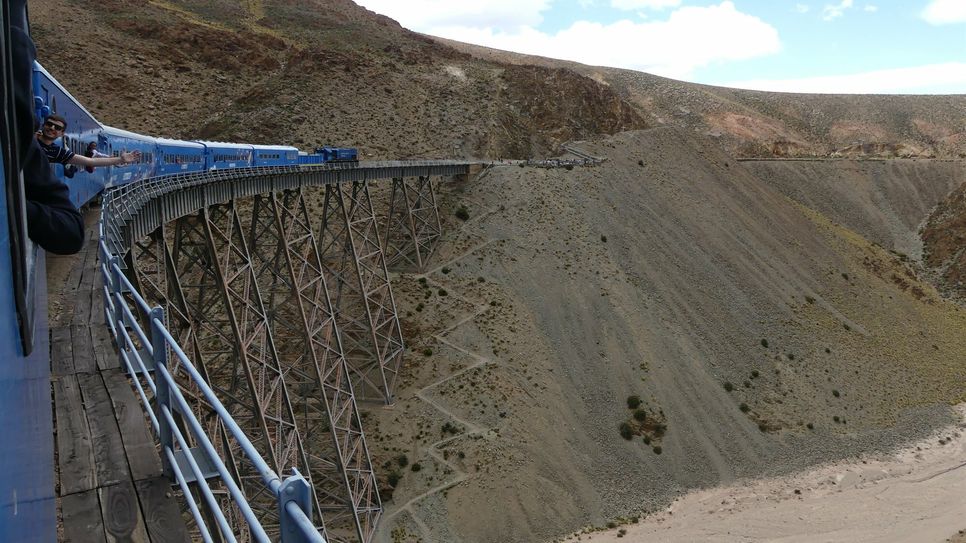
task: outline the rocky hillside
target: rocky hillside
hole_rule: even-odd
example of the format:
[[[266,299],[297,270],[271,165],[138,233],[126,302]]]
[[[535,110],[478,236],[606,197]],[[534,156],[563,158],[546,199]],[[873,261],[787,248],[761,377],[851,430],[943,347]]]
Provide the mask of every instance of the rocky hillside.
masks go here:
[[[640,113],[608,87],[565,69],[508,65],[479,60],[403,28],[348,1],[323,0],[259,2],[133,1],[70,2],[69,10],[60,2],[45,0],[30,3],[41,60],[98,118],[111,125],[143,132],[174,137],[291,144],[307,149],[325,143],[360,147],[365,157],[393,158],[470,156],[523,157],[547,154],[568,140],[647,126]]]
[[[609,160],[595,168],[544,170],[510,166],[491,169],[479,182],[448,189],[446,238],[427,281],[404,275],[395,287],[412,352],[396,408],[372,414],[372,433],[390,437],[373,446],[385,469],[399,477],[385,520],[386,541],[548,541],[586,526],[619,524],[666,504],[682,491],[759,475],[785,473],[815,463],[881,449],[922,435],[949,415],[940,405],[966,401],[966,335],[966,314],[922,279],[916,262],[893,248],[914,237],[918,225],[951,187],[966,180],[963,164],[948,163],[934,174],[928,161],[877,163],[836,161],[846,172],[838,175],[831,164],[737,162],[711,139],[676,127],[624,133],[580,144],[585,150]],[[471,218],[464,223],[451,216],[458,205],[466,205]]]
[[[288,143],[304,147],[327,143],[358,146],[370,157],[506,156],[519,158],[550,153],[566,140],[660,125],[678,126],[706,134],[738,156],[966,157],[966,96],[885,96],[803,95],[746,91],[691,84],[633,71],[602,68],[484,49],[416,34],[347,0],[198,1],[194,0],[107,0],[92,2],[37,0],[30,4],[41,61],[102,120],[115,126],[168,136]]]
[[[651,125],[679,126],[710,136],[735,155],[745,157],[931,157],[966,158],[966,95],[930,96],[896,95],[840,95],[761,92],[687,83],[636,71],[582,65],[577,63],[500,51],[446,40],[438,40],[475,57],[500,62],[526,64],[569,69],[605,84],[638,109]]]

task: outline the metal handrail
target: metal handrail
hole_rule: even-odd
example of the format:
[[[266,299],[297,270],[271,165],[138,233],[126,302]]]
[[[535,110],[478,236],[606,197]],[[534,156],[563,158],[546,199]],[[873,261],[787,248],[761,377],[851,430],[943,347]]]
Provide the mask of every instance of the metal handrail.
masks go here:
[[[204,541],[215,541],[204,516],[193,499],[188,475],[178,462],[179,454],[188,466],[191,477],[213,515],[221,538],[234,543],[236,538],[208,482],[208,478],[194,455],[199,454],[214,468],[221,482],[245,520],[248,531],[256,541],[267,542],[271,540],[200,422],[195,416],[168,367],[168,353],[175,355],[179,367],[201,393],[221,422],[259,474],[265,487],[277,500],[282,542],[288,543],[326,543],[323,536],[312,522],[313,514],[310,484],[294,467],[290,476],[283,480],[270,467],[166,328],[162,307],[151,308],[124,273],[120,265],[119,246],[112,252],[107,230],[118,231],[117,202],[124,202],[125,211],[130,211],[133,202],[125,202],[132,191],[120,186],[115,193],[123,198],[109,197],[103,209],[99,232],[100,271],[104,278],[103,294],[105,301],[104,315],[123,364],[129,374],[162,447],[162,457],[166,475],[181,488]],[[175,418],[176,412],[200,448],[199,453],[194,453]],[[135,312],[150,316],[148,326],[150,333],[146,333]],[[156,415],[147,391],[138,376],[144,379],[157,406]],[[152,193],[157,188],[148,184],[140,188]],[[149,366],[153,366],[154,374],[152,378]]]

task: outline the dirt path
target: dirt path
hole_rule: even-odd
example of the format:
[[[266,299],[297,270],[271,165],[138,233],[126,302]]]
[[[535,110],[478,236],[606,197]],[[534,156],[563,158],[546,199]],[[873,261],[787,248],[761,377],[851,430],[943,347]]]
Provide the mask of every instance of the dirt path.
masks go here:
[[[481,300],[470,300],[455,292],[450,296],[477,308],[472,313],[452,324],[433,333],[432,337],[438,342],[464,354],[473,359],[474,363],[441,379],[436,380],[416,391],[415,396],[446,417],[455,421],[464,429],[455,435],[441,439],[428,445],[428,454],[441,464],[451,470],[451,475],[438,484],[396,506],[388,506],[384,523],[402,513],[408,513],[425,538],[432,540],[433,531],[420,517],[413,505],[431,496],[444,492],[467,479],[470,475],[457,464],[448,460],[440,451],[450,442],[471,436],[485,434],[489,429],[455,413],[430,397],[433,390],[481,367],[493,363],[492,359],[480,353],[466,349],[446,339],[446,335],[468,322],[472,321],[492,309]],[[439,289],[442,285],[432,280],[432,274],[465,258],[492,242],[492,240],[473,247],[421,275],[434,287]],[[485,212],[484,216],[494,213],[492,209]]]
[[[574,536],[566,541],[591,541],[595,543],[638,541],[689,542],[697,541],[738,542],[778,541],[787,542],[962,542],[966,506],[962,493],[966,486],[966,422],[939,431],[931,438],[891,455],[826,466],[798,475],[690,493],[661,513],[612,531]],[[966,414],[965,403],[957,408],[961,416]]]

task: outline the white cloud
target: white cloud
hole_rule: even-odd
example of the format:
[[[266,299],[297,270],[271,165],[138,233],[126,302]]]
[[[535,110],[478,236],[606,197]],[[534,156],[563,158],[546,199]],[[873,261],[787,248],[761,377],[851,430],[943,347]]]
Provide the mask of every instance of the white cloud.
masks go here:
[[[865,5],[863,9],[865,12],[874,13],[878,11],[878,6],[869,4],[871,5]]]
[[[469,2],[455,2],[451,0],[409,0],[402,2],[395,0],[357,0],[358,4],[368,9],[393,18],[408,28],[422,32],[434,27],[461,26],[496,29],[500,31],[515,31],[525,26],[537,26],[543,21],[542,12],[548,10],[553,0],[492,0]]]
[[[808,5],[802,4],[796,4],[795,9],[796,12],[802,14],[809,12],[810,8]]]
[[[723,83],[727,87],[784,92],[851,94],[961,94],[966,93],[966,63],[953,62],[914,67],[880,70],[854,74],[782,80],[754,80]]]
[[[646,8],[655,9],[660,9],[678,6],[681,2],[681,0],[611,0],[611,6],[617,9],[632,11]]]
[[[595,5],[595,0],[578,0],[578,5],[582,8],[586,9]]]
[[[836,5],[826,5],[823,9],[823,13],[822,18],[827,21],[829,21],[842,16],[845,10],[851,8],[853,4],[853,0],[842,0],[840,4]]]
[[[698,68],[718,62],[748,59],[778,53],[781,47],[777,30],[757,17],[740,12],[730,0],[706,7],[682,7],[670,13],[666,19],[636,22],[623,20],[608,24],[580,21],[554,34],[545,33],[523,23],[508,31],[501,27],[464,24],[442,24],[417,26],[408,18],[402,17],[400,21],[403,25],[418,31],[459,41],[512,51],[580,62],[592,65],[600,65],[638,70],[673,78],[687,78]],[[375,0],[363,0],[368,7]],[[537,3],[532,2],[521,2],[534,7]]]
[[[962,23],[966,22],[966,1],[962,0],[932,0],[927,6],[921,14],[922,18],[931,24],[937,25],[958,23]]]

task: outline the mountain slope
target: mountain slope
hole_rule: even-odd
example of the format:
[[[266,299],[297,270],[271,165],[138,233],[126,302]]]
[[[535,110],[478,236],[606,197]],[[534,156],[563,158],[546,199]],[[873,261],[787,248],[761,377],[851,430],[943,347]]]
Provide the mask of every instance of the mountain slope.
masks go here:
[[[551,170],[502,167],[449,196],[450,203],[467,203],[473,217],[443,248],[428,287],[403,277],[396,298],[409,323],[408,342],[417,354],[396,409],[376,415],[375,433],[394,437],[379,456],[405,454],[423,469],[404,476],[394,494],[385,529],[426,541],[534,541],[637,514],[666,503],[683,490],[766,473],[778,473],[911,439],[949,416],[940,406],[966,399],[966,341],[962,334],[966,315],[923,282],[903,259],[790,199],[709,141],[676,128],[622,133],[583,146],[609,160],[599,167]],[[929,195],[910,206],[929,209]],[[628,409],[630,396],[639,396],[642,405]]]

